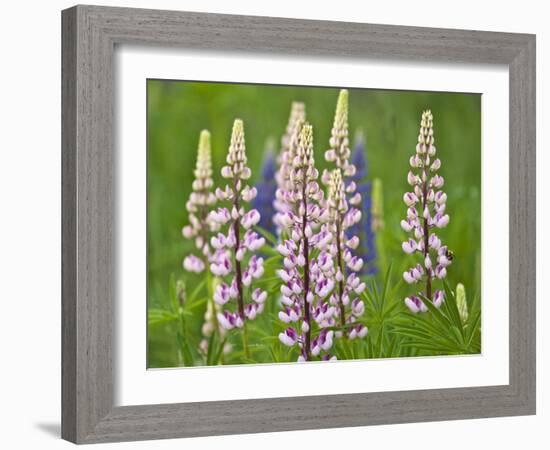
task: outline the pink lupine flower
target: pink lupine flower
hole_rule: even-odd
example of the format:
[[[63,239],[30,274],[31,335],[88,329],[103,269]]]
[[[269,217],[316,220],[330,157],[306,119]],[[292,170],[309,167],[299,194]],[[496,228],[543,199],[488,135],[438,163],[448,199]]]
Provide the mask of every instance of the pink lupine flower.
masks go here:
[[[285,345],[291,347],[296,344],[299,340],[298,334],[297,333],[294,328],[290,327],[283,331],[285,332],[279,333],[279,340]]]
[[[299,346],[299,361],[308,361],[331,349],[333,332],[325,329],[335,325],[334,310],[327,301],[334,288],[334,267],[331,254],[327,250],[327,244],[333,239],[327,223],[328,217],[322,205],[324,199],[323,194],[317,183],[318,173],[314,166],[312,125],[299,123],[299,138],[296,148],[289,153],[291,165],[287,169],[288,180],[279,190],[280,197],[287,200],[289,209],[280,215],[282,232],[289,237],[276,247],[283,257],[283,268],[277,272],[283,283],[281,287],[281,297],[282,309],[279,314],[279,319],[286,324],[295,324],[279,334],[279,340],[286,346]],[[314,257],[317,250],[319,255]]]
[[[204,321],[201,330],[203,337],[199,344],[199,349],[205,356],[208,351],[208,345],[209,339],[215,331],[223,342],[227,332],[227,329],[221,326],[217,318],[217,314],[221,312],[221,307],[219,301],[207,302],[207,307],[204,316]],[[228,354],[232,348],[230,343],[226,342],[223,348],[223,353]]]
[[[444,293],[442,290],[436,290],[434,293],[434,297],[433,302],[436,307],[440,307],[441,305],[444,301],[445,300]]]
[[[260,219],[259,213],[254,209],[247,211],[244,205],[252,200],[256,194],[256,189],[244,184],[251,175],[246,156],[243,122],[237,118],[234,123],[231,137],[231,141],[226,159],[227,165],[222,168],[221,173],[228,183],[224,189],[217,189],[218,199],[229,202],[229,206],[212,211],[208,217],[221,228],[220,233],[211,238],[211,246],[216,249],[211,259],[210,270],[214,275],[223,278],[227,277],[228,281],[218,285],[214,295],[215,302],[219,305],[224,305],[225,310],[217,314],[220,325],[225,329],[244,328],[246,320],[253,320],[263,311],[267,293],[257,288],[253,290],[253,282],[263,275],[263,258],[253,254],[265,244],[265,239],[252,229]],[[243,345],[246,356],[248,356],[246,329],[243,329]],[[237,304],[230,309],[230,305]]]
[[[204,270],[205,266],[204,261],[196,256],[194,255],[188,255],[188,256],[184,258],[183,265],[184,269],[190,272],[200,273]]]
[[[321,350],[328,351],[330,350],[333,344],[334,331],[331,330],[321,329],[319,335],[312,340],[311,345],[311,353],[313,356],[317,356],[320,354]]]
[[[446,278],[447,268],[451,263],[452,254],[442,243],[440,238],[435,234],[433,230],[444,228],[449,224],[450,218],[445,212],[447,196],[440,188],[444,185],[444,178],[436,173],[441,167],[441,159],[434,159],[436,148],[434,144],[433,125],[433,117],[431,111],[423,111],[416,152],[410,159],[411,170],[408,174],[407,181],[413,188],[413,192],[407,192],[404,196],[404,201],[407,207],[407,218],[401,221],[401,228],[412,236],[402,244],[403,251],[408,254],[421,254],[421,262],[403,274],[403,279],[411,285],[425,280],[425,290],[420,293],[428,298],[438,308],[444,300],[444,293],[440,290],[433,291],[433,280]],[[405,298],[405,304],[413,313],[424,312],[429,310],[417,295]]]
[[[427,312],[428,310],[424,303],[421,301],[419,297],[412,295],[409,297],[405,298],[405,303],[411,312],[415,313],[415,314],[419,312]]]
[[[290,226],[289,219],[286,213],[292,209],[291,200],[288,195],[292,189],[290,178],[290,172],[292,169],[293,160],[298,143],[300,130],[306,118],[305,109],[305,104],[298,102],[293,102],[291,108],[289,120],[284,134],[281,141],[281,149],[277,159],[278,170],[276,171],[275,180],[277,184],[277,188],[273,204],[275,211],[273,221],[278,232]]]
[[[189,224],[183,227],[182,232],[183,237],[187,239],[193,239],[196,248],[200,255],[198,256],[191,254],[185,257],[183,261],[183,267],[186,271],[191,272],[199,273],[203,271],[208,263],[211,253],[208,241],[211,232],[215,230],[218,226],[209,217],[209,210],[216,201],[216,197],[212,191],[213,186],[211,160],[210,138],[210,134],[207,130],[203,130],[200,134],[194,179],[192,183],[192,192],[186,204],[186,208],[188,215]]]
[[[363,337],[366,333],[366,327],[356,322],[364,313],[364,308],[349,308],[349,297],[353,297],[352,305],[360,300],[356,296],[360,294],[367,286],[359,280],[356,274],[362,270],[364,263],[362,258],[352,253],[359,246],[359,237],[350,234],[357,229],[356,225],[361,221],[361,211],[353,205],[361,204],[361,194],[356,192],[357,186],[353,179],[357,169],[350,161],[351,152],[349,147],[348,130],[348,90],[341,90],[338,98],[333,127],[331,131],[330,149],[325,152],[325,159],[335,166],[331,171],[326,170],[323,175],[323,179],[328,185],[328,192],[327,207],[329,215],[329,229],[334,238],[329,247],[329,251],[333,257],[335,277],[337,282],[337,287],[329,300],[336,308],[335,318],[339,326],[343,328],[342,336],[348,334],[354,337]]]
[[[416,241],[412,239],[408,239],[410,240],[403,242],[402,247],[403,251],[408,254],[412,254],[413,253],[417,250],[418,246]]]

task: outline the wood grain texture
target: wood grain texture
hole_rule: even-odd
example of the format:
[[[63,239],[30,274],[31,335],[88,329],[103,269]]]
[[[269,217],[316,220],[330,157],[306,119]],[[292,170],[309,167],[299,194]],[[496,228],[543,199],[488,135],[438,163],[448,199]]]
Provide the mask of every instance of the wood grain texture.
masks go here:
[[[76,383],[77,337],[75,332],[77,300],[76,287],[76,269],[77,265],[76,244],[76,139],[76,63],[77,59],[76,46],[76,10],[72,9],[62,15],[62,35],[64,36],[62,44],[62,221],[62,377],[62,435],[67,439],[76,441],[76,424],[75,420],[77,407],[76,398]]]
[[[261,432],[531,414],[535,413],[535,39],[533,35],[318,21],[86,6],[77,6],[62,12],[63,153],[62,164],[63,219],[62,344],[63,355],[62,436],[72,442],[85,443]],[[348,59],[373,58],[508,65],[510,81],[510,384],[501,386],[252,400],[113,407],[113,316],[115,312],[114,288],[116,263],[113,248],[116,195],[113,178],[116,155],[113,118],[113,55],[116,44],[140,44],[177,47],[202,51],[219,50],[307,57],[312,55]]]

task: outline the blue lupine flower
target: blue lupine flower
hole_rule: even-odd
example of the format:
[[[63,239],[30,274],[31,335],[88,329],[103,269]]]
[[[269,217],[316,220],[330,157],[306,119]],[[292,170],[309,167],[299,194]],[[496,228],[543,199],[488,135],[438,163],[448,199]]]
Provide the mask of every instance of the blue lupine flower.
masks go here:
[[[273,150],[269,149],[266,153],[262,164],[261,175],[261,180],[255,185],[258,192],[257,196],[253,201],[252,206],[260,212],[261,218],[258,226],[273,234],[277,233],[273,222],[273,218],[275,211],[273,204],[277,187],[275,179],[275,174],[277,167],[275,156]]]
[[[360,240],[360,244],[357,250],[357,255],[363,259],[364,265],[361,272],[364,274],[371,275],[377,273],[378,269],[376,265],[377,252],[376,247],[376,237],[372,225],[372,201],[371,192],[372,186],[370,181],[367,181],[368,173],[368,167],[365,153],[366,149],[364,138],[361,135],[357,140],[351,158],[351,162],[356,168],[356,172],[352,179],[357,185],[357,190],[361,195],[361,202],[362,216],[361,221],[353,226],[350,230],[350,234],[358,236]]]

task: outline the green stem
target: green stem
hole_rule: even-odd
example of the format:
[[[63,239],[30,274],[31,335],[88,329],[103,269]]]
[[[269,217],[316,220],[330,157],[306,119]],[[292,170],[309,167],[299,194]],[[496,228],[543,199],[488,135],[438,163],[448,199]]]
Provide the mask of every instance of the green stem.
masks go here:
[[[243,290],[241,261],[237,257],[237,251],[240,246],[240,219],[238,218],[233,221],[233,228],[235,237],[234,258],[234,262],[236,270],[236,274],[235,276],[238,293],[238,313],[243,323],[243,330],[242,335],[244,355],[248,360],[250,357],[248,346],[248,338],[246,326],[246,318],[244,308],[244,295]],[[233,188],[233,195],[234,199],[233,203],[234,207],[238,212],[240,208],[239,201],[240,190],[237,187],[238,180],[234,177]]]
[[[213,287],[214,279],[211,273],[207,268],[207,287],[208,299],[211,304],[212,311],[213,315],[213,320],[215,327],[215,331],[219,331],[220,327],[217,316],[216,305],[213,297],[214,295],[214,291]]]
[[[430,255],[429,244],[429,226],[428,221],[425,217],[423,220],[424,245],[424,249],[423,254],[424,258],[423,265],[425,265],[425,261],[426,257]],[[427,178],[428,175],[426,170],[427,156],[424,162],[423,174],[426,181],[423,181],[422,192],[423,193],[422,214],[423,214],[425,208],[427,208],[428,183]],[[432,300],[432,280],[430,272],[431,269],[426,269],[426,296],[431,303]]]
[[[346,323],[345,311],[345,307],[343,303],[344,285],[343,279],[345,275],[345,269],[342,258],[341,243],[341,226],[343,218],[340,214],[338,214],[336,226],[336,235],[337,257],[337,264],[343,278],[338,282],[338,300],[340,312],[340,318],[341,326],[343,329],[343,337],[345,338],[347,335],[345,327]]]
[[[304,213],[302,220],[303,251],[305,259],[304,270],[304,320],[307,324],[307,331],[305,332],[304,347],[307,362],[311,360],[311,330],[310,307],[307,298],[310,288],[310,273],[309,260],[310,256],[309,251],[309,241],[306,235],[307,219],[307,213]],[[302,194],[304,210],[307,212],[307,197],[306,190],[307,182],[306,169],[303,175],[305,181],[303,183],[302,190]]]
[[[246,321],[243,321],[243,330],[242,334],[243,346],[245,357],[248,361],[250,358],[250,356],[248,344],[248,334],[247,330]]]

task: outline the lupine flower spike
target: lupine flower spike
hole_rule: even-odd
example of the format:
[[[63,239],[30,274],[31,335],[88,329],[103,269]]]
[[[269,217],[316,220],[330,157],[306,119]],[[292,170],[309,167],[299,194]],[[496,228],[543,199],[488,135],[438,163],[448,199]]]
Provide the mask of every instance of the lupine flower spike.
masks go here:
[[[444,293],[441,289],[433,291],[433,281],[445,278],[447,271],[447,267],[451,264],[452,254],[435,233],[435,230],[446,227],[449,222],[449,215],[445,213],[447,196],[441,189],[445,180],[437,173],[442,163],[436,156],[436,149],[434,142],[432,113],[428,110],[423,112],[416,150],[415,154],[410,158],[411,169],[408,174],[407,181],[412,187],[412,192],[405,192],[404,201],[407,207],[407,217],[401,221],[401,228],[411,235],[401,246],[405,254],[420,255],[421,261],[403,274],[406,283],[413,284],[420,282],[425,282],[425,289],[421,293],[438,308],[444,300]],[[428,311],[418,294],[405,298],[405,304],[414,313]]]
[[[328,212],[326,208],[322,207],[324,195],[317,182],[318,173],[314,165],[312,126],[305,123],[300,129],[298,144],[292,159],[289,174],[288,189],[280,193],[291,207],[281,218],[281,225],[287,230],[289,237],[278,246],[278,250],[283,257],[283,268],[277,272],[283,282],[281,289],[282,311],[278,312],[280,320],[290,325],[278,336],[283,345],[300,347],[298,361],[309,361],[317,357],[326,360],[335,358],[328,353],[332,346],[335,332],[327,328],[334,326],[335,307],[329,304],[328,300],[334,288],[334,265],[329,249],[332,238],[327,226]]]
[[[255,186],[258,193],[256,197],[252,202],[252,206],[259,211],[261,218],[259,224],[260,227],[273,234],[276,233],[275,225],[273,221],[275,210],[273,205],[277,188],[277,184],[275,180],[275,174],[277,167],[272,142],[268,142],[267,149],[262,166],[261,180]]]
[[[342,329],[337,336],[346,335],[351,339],[358,337],[364,337],[368,331],[364,325],[356,322],[364,313],[364,303],[358,296],[365,290],[366,286],[360,279],[358,274],[362,269],[364,264],[363,259],[354,254],[360,243],[359,237],[351,232],[354,226],[361,222],[362,214],[357,207],[361,202],[361,195],[357,190],[357,183],[352,179],[356,174],[356,168],[350,161],[351,152],[349,148],[348,129],[348,90],[341,90],[338,99],[330,141],[330,149],[325,152],[325,159],[337,167],[330,172],[326,170],[323,175],[323,181],[328,182],[329,192],[327,205],[329,210],[330,224],[330,231],[334,237],[330,250],[334,260],[335,279],[337,284],[336,292],[330,297],[330,303],[337,308],[337,322]]]
[[[351,151],[349,146],[348,127],[348,99],[349,95],[347,90],[341,90],[338,97],[333,125],[331,132],[330,143],[330,147],[325,153],[325,160],[334,163],[335,167],[340,169],[344,178],[355,176],[356,168],[350,161]],[[323,183],[328,184],[330,177],[330,170],[325,169],[323,173]]]
[[[212,191],[213,185],[211,159],[210,134],[207,130],[203,130],[200,135],[196,165],[194,172],[194,180],[192,186],[192,191],[186,205],[190,224],[183,227],[182,232],[183,236],[187,239],[194,239],[195,246],[199,253],[199,257],[193,254],[186,256],[183,262],[183,266],[186,271],[191,272],[199,273],[203,271],[208,263],[211,254],[211,250],[209,246],[209,237],[211,232],[215,229],[216,225],[210,221],[208,215],[211,208],[216,203],[216,197]]]
[[[300,130],[306,118],[305,111],[305,104],[298,102],[293,102],[291,108],[290,117],[286,129],[286,131],[281,140],[281,149],[277,159],[278,170],[275,175],[275,179],[277,187],[273,204],[275,211],[273,219],[276,229],[280,234],[281,230],[285,228],[282,222],[285,213],[291,209],[288,199],[284,195],[291,190],[289,174],[292,169],[292,160],[297,148]]]
[[[357,296],[363,292],[366,286],[358,277],[363,265],[362,259],[352,254],[352,250],[359,244],[359,238],[354,235],[349,235],[349,229],[357,223],[357,216],[361,214],[356,208],[349,208],[345,196],[345,191],[340,169],[334,169],[331,175],[327,205],[329,209],[330,225],[330,230],[334,237],[330,248],[335,261],[335,277],[337,288],[330,298],[330,303],[337,308],[337,321],[344,330],[338,332],[338,336],[345,334],[351,339],[364,337],[368,331],[364,325],[356,322],[364,313],[364,302]]]
[[[377,273],[376,258],[377,260],[376,237],[373,228],[372,187],[371,182],[367,180],[368,172],[367,162],[365,153],[366,149],[365,140],[362,134],[358,134],[351,158],[352,163],[356,168],[356,174],[350,179],[357,184],[357,191],[361,196],[361,204],[362,216],[360,222],[350,228],[350,234],[358,236],[360,241],[357,250],[357,254],[364,260],[364,265],[360,272],[362,274],[373,275]]]
[[[267,293],[258,288],[252,289],[253,281],[264,275],[263,259],[255,254],[265,243],[265,239],[252,229],[260,220],[260,213],[254,209],[247,211],[244,205],[250,202],[257,194],[257,189],[244,184],[251,176],[251,171],[247,164],[243,121],[236,119],[233,126],[231,140],[225,166],[221,169],[221,174],[228,182],[224,190],[217,188],[215,193],[218,200],[229,203],[230,207],[223,207],[210,212],[209,218],[227,232],[220,232],[211,238],[211,246],[215,249],[210,266],[212,274],[225,280],[215,288],[214,301],[221,306],[225,305],[225,310],[217,314],[218,321],[224,329],[243,328],[246,320],[252,320],[263,311]],[[243,345],[246,357],[248,355],[246,327],[243,331]],[[236,308],[228,308],[232,301],[236,302]]]

